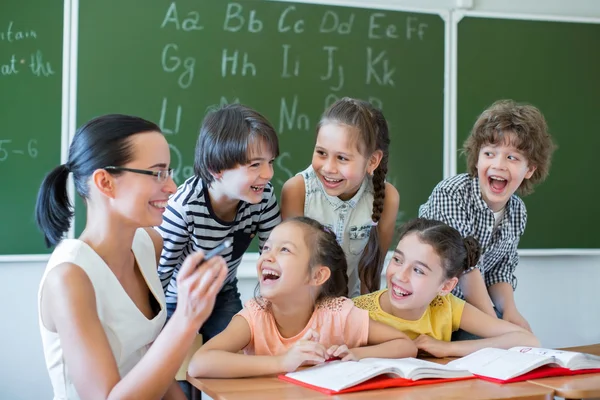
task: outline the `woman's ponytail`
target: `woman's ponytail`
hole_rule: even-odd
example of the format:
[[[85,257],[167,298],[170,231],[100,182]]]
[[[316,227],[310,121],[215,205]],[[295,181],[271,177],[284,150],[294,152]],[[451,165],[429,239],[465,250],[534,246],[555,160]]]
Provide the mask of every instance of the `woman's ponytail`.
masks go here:
[[[47,247],[52,247],[59,243],[69,229],[73,215],[73,208],[69,200],[67,190],[67,183],[69,172],[68,165],[64,164],[57,167],[46,175],[40,187],[37,198],[35,210],[36,223],[44,235],[45,242]]]

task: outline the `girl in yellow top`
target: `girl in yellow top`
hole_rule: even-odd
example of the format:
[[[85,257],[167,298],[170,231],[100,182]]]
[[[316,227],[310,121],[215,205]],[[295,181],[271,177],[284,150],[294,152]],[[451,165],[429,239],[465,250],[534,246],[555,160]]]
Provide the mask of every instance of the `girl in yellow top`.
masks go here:
[[[387,289],[354,298],[355,305],[368,311],[371,319],[382,322],[406,333],[415,343],[419,349],[436,357],[463,356],[485,347],[509,348],[515,346],[538,346],[538,340],[528,331],[506,321],[492,317],[450,293],[457,283],[461,273],[477,263],[481,252],[478,242],[472,237],[462,238],[457,230],[441,222],[419,218],[411,221],[404,225],[400,233],[400,239],[386,273]],[[483,339],[450,342],[452,333],[460,328]]]
[[[415,344],[403,333],[383,323],[371,320],[367,311],[355,307],[352,301],[346,297],[348,290],[347,262],[344,251],[337,242],[335,236],[320,223],[307,217],[297,217],[286,220],[274,229],[265,243],[257,264],[260,292],[260,297],[248,301],[242,311],[235,316],[225,330],[210,340],[196,352],[190,363],[188,371],[191,376],[221,378],[246,377],[294,371],[301,365],[321,363],[332,357],[338,357],[344,360],[356,360],[367,357],[395,358],[414,357],[418,353]]]

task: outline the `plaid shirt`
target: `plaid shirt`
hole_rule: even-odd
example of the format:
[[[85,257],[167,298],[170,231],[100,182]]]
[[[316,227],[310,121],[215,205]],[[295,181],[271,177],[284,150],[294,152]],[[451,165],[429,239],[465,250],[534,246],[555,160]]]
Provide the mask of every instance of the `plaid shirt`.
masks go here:
[[[511,283],[514,291],[517,285],[517,279],[513,274],[519,260],[517,250],[519,240],[525,229],[527,218],[526,208],[522,200],[516,195],[511,196],[505,208],[504,216],[498,227],[494,230],[495,219],[493,211],[488,207],[482,197],[478,178],[464,173],[444,180],[435,187],[427,202],[419,208],[419,217],[440,220],[455,228],[465,237],[470,235],[475,237],[479,242],[482,248],[482,255],[476,267],[480,269],[487,288],[499,282]],[[457,296],[464,299],[464,295],[458,285],[452,292]]]

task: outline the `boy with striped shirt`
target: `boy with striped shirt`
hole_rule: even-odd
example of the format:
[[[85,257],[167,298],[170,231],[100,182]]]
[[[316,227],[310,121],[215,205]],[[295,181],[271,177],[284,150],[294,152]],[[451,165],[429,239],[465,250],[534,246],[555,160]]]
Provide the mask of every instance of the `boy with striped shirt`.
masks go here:
[[[188,254],[198,250],[208,252],[228,239],[233,243],[222,255],[227,263],[229,271],[223,287],[217,297],[213,312],[199,331],[205,342],[223,330],[235,314],[242,309],[237,283],[236,272],[244,254],[254,237],[258,237],[260,250],[272,230],[281,220],[279,208],[270,180],[273,176],[273,160],[279,155],[278,137],[272,125],[259,113],[243,105],[232,104],[206,115],[202,125],[195,150],[194,175],[185,181],[170,199],[161,226],[156,228],[163,238],[164,244],[158,270],[166,297],[168,317],[172,316],[177,304],[177,274],[182,262]]]

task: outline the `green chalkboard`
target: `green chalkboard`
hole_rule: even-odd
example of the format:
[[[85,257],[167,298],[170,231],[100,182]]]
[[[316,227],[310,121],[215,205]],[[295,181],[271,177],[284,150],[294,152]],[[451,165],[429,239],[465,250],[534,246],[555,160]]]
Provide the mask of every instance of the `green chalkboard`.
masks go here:
[[[444,94],[444,21],[439,15],[282,2],[242,1],[177,1],[110,0],[106,1],[79,0],[79,24],[77,125],[99,114],[119,112],[138,115],[157,122],[166,133],[172,148],[172,165],[176,171],[176,182],[181,183],[192,174],[193,150],[201,122],[207,110],[224,103],[241,102],[258,110],[272,122],[279,134],[281,154],[276,162],[273,182],[279,195],[283,182],[310,164],[315,138],[315,127],[323,110],[338,97],[351,96],[369,100],[383,109],[390,125],[392,140],[389,180],[398,188],[401,196],[401,219],[413,217],[443,174]],[[78,232],[82,229],[85,215],[83,207],[78,207]]]
[[[597,232],[600,221],[596,180],[598,168],[594,165],[600,143],[600,23],[586,23],[514,20],[473,17],[465,17],[458,24],[458,118],[457,122],[458,144],[460,149],[478,114],[497,99],[508,98],[535,105],[544,113],[551,133],[559,146],[554,158],[548,179],[535,189],[535,193],[524,198],[528,211],[528,225],[519,247],[525,249],[547,249],[554,248],[575,249],[600,248],[600,236]],[[459,158],[459,170],[465,171],[465,159]]]
[[[38,2],[24,6],[22,0],[2,0],[0,16],[0,119],[2,126],[0,133],[0,181],[2,185],[2,194],[0,198],[0,207],[3,211],[0,233],[0,255],[40,254],[49,252],[35,224],[34,209],[38,188],[45,174],[60,163],[61,130],[63,12],[63,1]]]

